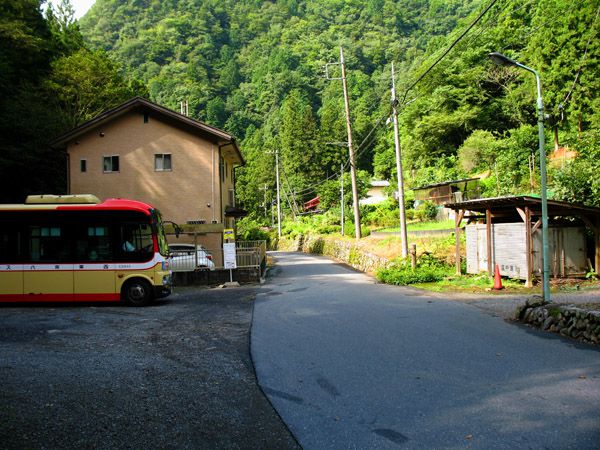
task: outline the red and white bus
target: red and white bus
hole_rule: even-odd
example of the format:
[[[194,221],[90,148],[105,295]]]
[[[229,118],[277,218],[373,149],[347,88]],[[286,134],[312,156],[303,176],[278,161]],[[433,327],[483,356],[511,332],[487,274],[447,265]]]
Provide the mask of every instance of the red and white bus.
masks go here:
[[[94,195],[68,195],[62,196],[43,195],[28,197],[25,204],[0,204],[0,302],[119,301],[135,306],[144,306],[156,298],[168,296],[171,292],[171,276],[168,259],[168,247],[159,211],[147,204],[133,200],[109,199],[102,202]]]

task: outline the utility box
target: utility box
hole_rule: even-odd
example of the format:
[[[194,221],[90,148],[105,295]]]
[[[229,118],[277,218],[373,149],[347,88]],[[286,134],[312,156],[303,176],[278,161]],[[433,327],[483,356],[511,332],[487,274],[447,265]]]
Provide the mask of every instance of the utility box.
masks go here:
[[[585,227],[575,227],[550,226],[548,230],[549,237],[550,275],[556,277],[583,276],[587,271],[587,253]],[[526,227],[524,222],[519,223],[496,223],[491,225],[492,247],[492,268],[498,263],[500,275],[518,279],[527,279]],[[465,226],[466,240],[467,273],[475,274],[488,270],[487,239],[486,224],[476,224]],[[541,227],[532,236],[532,248],[533,274],[542,275],[542,238]]]

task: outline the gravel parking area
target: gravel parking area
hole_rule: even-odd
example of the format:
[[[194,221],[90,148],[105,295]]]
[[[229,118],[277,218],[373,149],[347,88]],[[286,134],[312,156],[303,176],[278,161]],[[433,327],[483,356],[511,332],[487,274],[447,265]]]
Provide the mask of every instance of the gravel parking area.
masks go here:
[[[116,306],[45,305],[41,306],[0,306],[0,377],[2,384],[0,395],[0,449],[39,448],[49,449],[118,448],[168,449],[199,448],[272,448],[281,449],[299,447],[258,387],[249,353],[249,333],[255,288],[233,289],[182,289],[164,301],[147,308],[131,308]]]

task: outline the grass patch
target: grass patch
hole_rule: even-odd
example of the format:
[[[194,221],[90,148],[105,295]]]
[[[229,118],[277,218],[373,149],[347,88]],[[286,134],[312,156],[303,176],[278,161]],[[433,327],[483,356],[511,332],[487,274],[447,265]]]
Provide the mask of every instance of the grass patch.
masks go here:
[[[487,274],[469,275],[463,275],[459,276],[453,273],[453,274],[436,282],[414,284],[414,286],[423,289],[436,292],[451,292],[474,293],[482,293],[487,292],[489,293],[494,284],[494,279]],[[492,291],[490,292],[517,293],[533,293],[540,288],[526,288],[523,281],[503,278],[502,282],[504,290],[500,291]]]

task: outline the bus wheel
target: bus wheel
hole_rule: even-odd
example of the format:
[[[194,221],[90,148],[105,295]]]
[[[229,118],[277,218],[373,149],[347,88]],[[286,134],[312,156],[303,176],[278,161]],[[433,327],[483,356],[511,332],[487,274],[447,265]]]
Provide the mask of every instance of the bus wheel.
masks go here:
[[[122,289],[122,299],[124,303],[130,306],[145,306],[152,300],[152,290],[150,284],[144,280],[132,280],[125,283]]]

